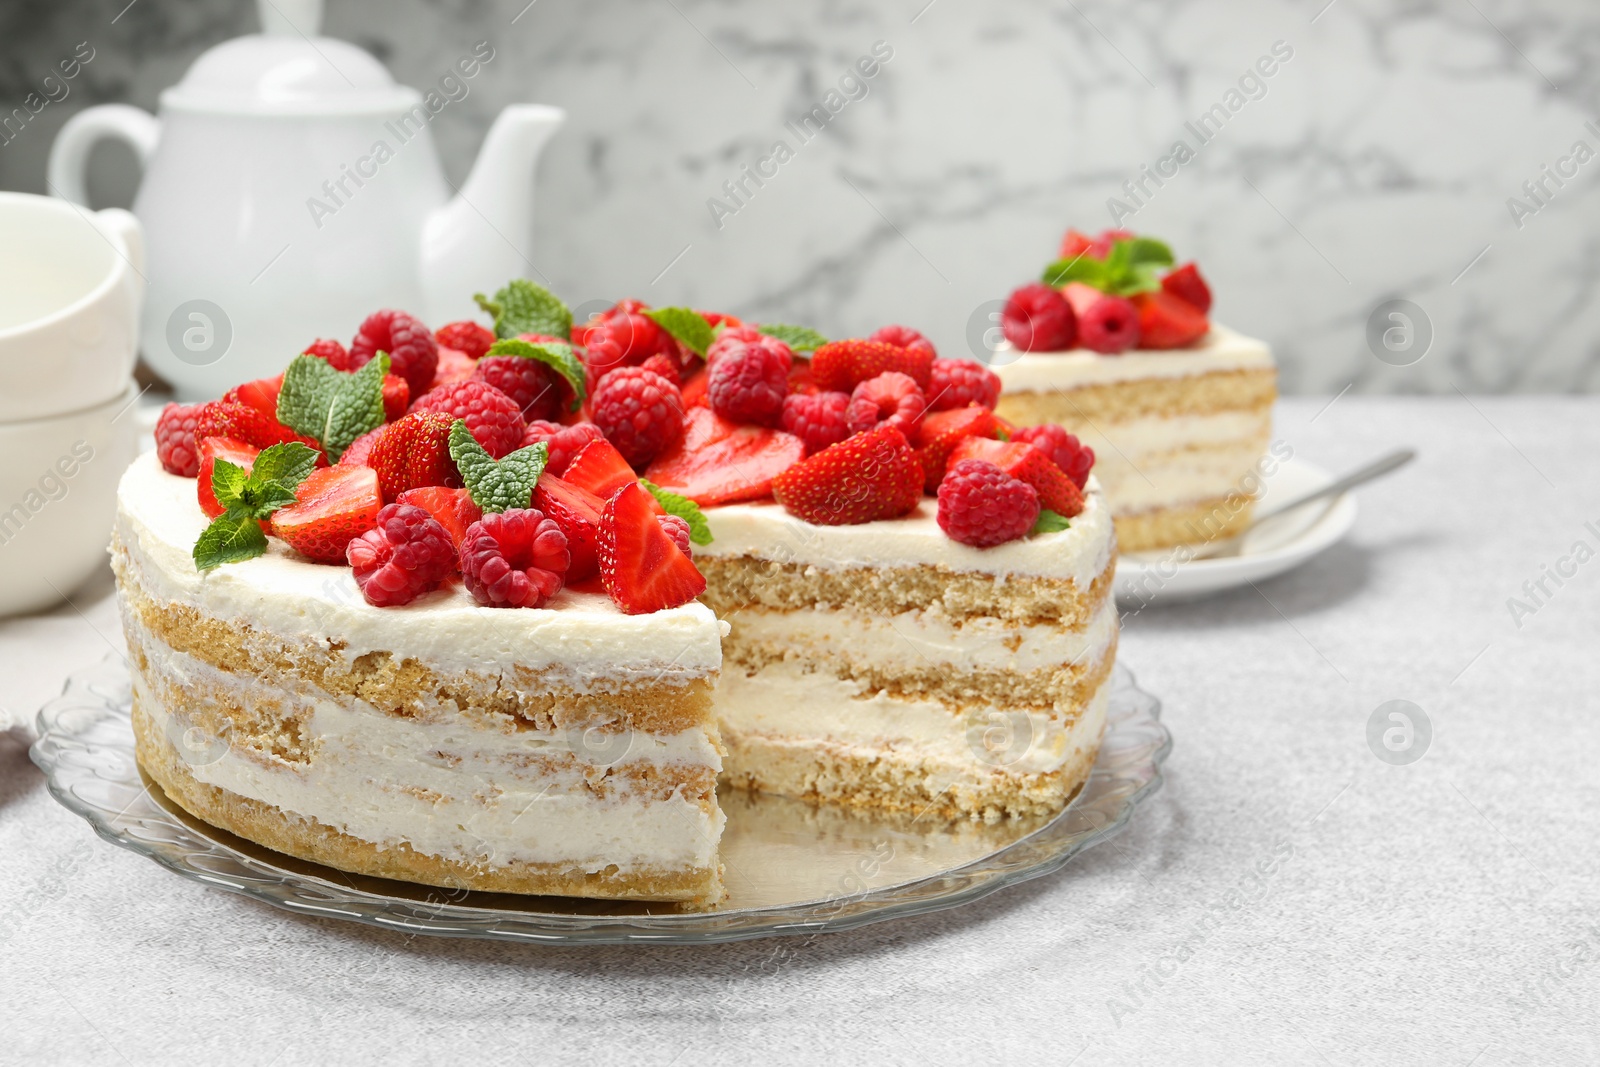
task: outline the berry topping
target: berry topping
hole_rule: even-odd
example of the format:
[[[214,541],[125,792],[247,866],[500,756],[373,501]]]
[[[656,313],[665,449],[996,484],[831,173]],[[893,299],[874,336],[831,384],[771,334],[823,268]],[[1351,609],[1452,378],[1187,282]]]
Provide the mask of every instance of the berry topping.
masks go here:
[[[169,473],[185,477],[195,477],[200,463],[195,430],[202,405],[184,405],[169,403],[163,409],[155,428],[156,451],[163,468]]]
[[[491,456],[498,459],[519,448],[526,430],[518,402],[483,380],[468,380],[436,388],[419,398],[412,406],[412,412],[439,412],[464,421],[473,435]]]
[[[434,336],[437,345],[457,350],[475,360],[480,359],[496,339],[495,334],[487,328],[475,322],[463,320],[449,323],[435,331]]]
[[[683,441],[650,464],[645,476],[658,487],[689,499],[704,507],[768,497],[771,493],[773,479],[802,459],[806,448],[801,438],[782,431],[732,423],[707,408],[694,408],[688,413]]]
[[[323,359],[336,369],[347,372],[354,369],[348,349],[340,341],[328,339],[317,339],[304,349],[303,353]]]
[[[547,443],[548,457],[545,471],[549,474],[562,475],[579,450],[590,441],[604,439],[600,428],[592,423],[578,423],[568,426],[545,420],[533,420],[527,425],[521,444],[522,448],[543,441]]]
[[[689,523],[680,516],[669,514],[656,516],[659,524],[684,556],[692,559],[692,547]]]
[[[1189,302],[1165,290],[1136,294],[1132,299],[1138,315],[1139,344],[1146,349],[1169,349],[1185,347],[1199,340],[1209,331],[1209,323],[1205,313]]]
[[[621,454],[608,440],[602,438],[585,444],[571,460],[562,475],[565,481],[589,492],[603,500],[608,498],[620,488],[637,480],[637,475]]]
[[[1041,450],[1032,445],[1017,441],[1005,442],[974,437],[960,440],[950,454],[951,470],[963,460],[979,459],[992,463],[1010,475],[1026,482],[1036,490],[1041,506],[1069,518],[1081,513],[1084,505],[1082,493],[1066,474]]]
[[[705,591],[706,581],[690,559],[680,550],[658,521],[657,502],[647,490],[635,483],[620,489],[604,506],[599,533],[599,570],[606,592],[625,614],[643,614],[684,605]]]
[[[369,315],[363,322],[350,347],[350,370],[365,365],[379,351],[388,353],[391,361],[391,372],[405,379],[414,395],[420,395],[428,390],[433,383],[438,362],[437,344],[425,325],[408,313],[392,310],[382,310]]]
[[[533,505],[558,524],[567,538],[570,562],[566,577],[569,585],[591,578],[598,573],[599,526],[605,501],[587,491],[571,485],[557,475],[543,474],[537,483],[532,500]]]
[[[779,424],[785,432],[796,435],[804,442],[806,455],[811,455],[848,437],[850,433],[846,420],[846,410],[852,398],[844,392],[818,392],[811,394],[792,394],[785,398]]]
[[[642,369],[661,375],[675,386],[682,386],[682,369],[680,363],[667,355],[658,353],[645,359],[640,365]]]
[[[231,437],[263,449],[275,444],[298,440],[314,448],[321,448],[316,440],[297,435],[293,430],[279,423],[275,417],[266,414],[254,407],[231,400],[217,400],[201,405],[195,423],[195,435],[197,440],[210,436]]]
[[[353,577],[368,602],[377,607],[399,606],[410,602],[420,595],[437,587],[456,570],[456,548],[447,530],[423,508],[403,503],[394,503],[383,507],[377,514],[374,527],[347,542],[344,557],[353,569]]]
[[[1021,351],[1062,351],[1072,348],[1077,343],[1078,327],[1073,307],[1060,292],[1049,286],[1036,282],[1023,285],[1011,293],[1001,313],[1002,331],[1008,342]]]
[[[411,396],[410,388],[406,380],[393,374],[388,374],[383,377],[382,388],[382,397],[385,422],[392,422],[403,416],[409,407]]]
[[[885,422],[896,426],[908,440],[913,440],[926,409],[926,402],[922,391],[908,375],[891,371],[862,382],[856,386],[845,412],[846,423],[851,433],[859,433]]]
[[[738,422],[767,426],[777,426],[788,389],[788,379],[792,358],[787,346],[767,345],[760,342],[752,342],[727,348],[709,369],[708,398],[711,409],[725,418]]]
[[[732,350],[752,343],[759,344],[771,339],[752,326],[740,326],[726,329],[719,335],[708,348],[706,358],[708,367]]]
[[[1063,294],[1076,313],[1079,341],[1084,347],[1105,354],[1116,354],[1136,347],[1139,343],[1139,314],[1132,302],[1125,298],[1109,294],[1082,283],[1073,282],[1063,287]]]
[[[599,384],[593,397],[593,419],[604,434],[633,467],[642,468],[679,437],[683,428],[683,409],[679,390],[659,374],[633,367],[624,367],[606,375]]]
[[[570,563],[568,541],[559,524],[534,507],[487,514],[469,528],[461,545],[460,560],[466,587],[480,604],[493,607],[541,607],[562,588]]]
[[[859,340],[843,340],[822,345],[813,354],[810,367],[812,379],[823,390],[848,392],[861,382],[888,371],[904,373],[913,379],[921,389],[929,384],[933,359],[931,350],[908,349],[879,341]]]
[[[249,472],[260,450],[242,441],[224,437],[206,437],[200,443],[197,482],[197,494],[200,507],[207,516],[213,518],[223,513],[227,509],[217,499],[213,485],[213,475],[216,459],[221,458]]]
[[[1187,302],[1196,308],[1203,314],[1208,314],[1212,304],[1212,295],[1208,285],[1201,275],[1195,263],[1191,262],[1174,269],[1162,278],[1161,285],[1163,290]]]
[[[917,330],[901,325],[889,325],[880,328],[869,336],[869,340],[882,342],[904,348],[925,351],[929,357],[936,357],[937,353],[931,341]]]
[[[935,493],[946,472],[951,453],[960,441],[969,437],[993,438],[999,430],[998,419],[986,408],[974,406],[948,411],[931,413],[922,422],[916,440],[924,474],[924,490],[930,494]]]
[[[454,544],[458,549],[469,526],[483,517],[483,513],[464,488],[448,488],[440,486],[430,486],[405,491],[398,496],[397,504],[418,507],[430,514],[448,533]]]
[[[944,359],[935,361],[932,368],[930,385],[927,393],[930,410],[937,411],[951,410],[975,405],[994,410],[1001,390],[1000,377],[977,361],[965,359]]]
[[[900,430],[892,424],[882,424],[800,461],[773,479],[773,494],[794,516],[819,525],[847,525],[898,517],[915,508],[923,493],[923,464]]]
[[[685,411],[695,407],[708,407],[709,370],[705,365],[691,372],[681,387],[681,398]]]
[[[357,465],[368,466],[371,452],[377,440],[387,428],[387,425],[382,425],[368,432],[359,437],[346,448],[338,460],[338,465]]]
[[[496,388],[517,404],[525,420],[553,420],[560,415],[562,393],[558,385],[558,375],[550,367],[536,360],[510,355],[484,357],[476,363],[472,378]]]
[[[454,421],[452,415],[436,412],[413,412],[386,427],[368,454],[367,465],[377,473],[384,501],[394,502],[405,490],[434,485],[456,487],[462,486],[461,477],[449,452],[449,434]]]
[[[458,350],[440,346],[438,350],[438,360],[436,370],[429,389],[434,389],[471,378],[476,367],[476,361]]]
[[[295,490],[297,503],[277,510],[271,516],[271,532],[302,554],[317,562],[338,563],[346,560],[346,548],[349,542],[376,526],[382,504],[377,473],[370,468],[352,465],[328,467],[313,471]]]
[[[953,540],[979,548],[987,548],[1021,538],[1027,534],[1039,517],[1040,509],[1039,495],[1032,486],[986,461],[969,459],[954,463],[938,487],[937,523]]]
[[[587,351],[589,364],[600,376],[617,367],[639,364],[650,356],[667,351],[671,338],[651,319],[636,311],[614,310],[599,323],[589,328],[583,342]]]
[[[1116,240],[1132,239],[1135,235],[1132,231],[1121,229],[1107,229],[1094,239],[1073,229],[1069,229],[1063,239],[1060,250],[1060,259],[1069,260],[1085,256],[1096,259],[1104,259],[1109,254],[1112,245]]]
[[[1059,425],[1047,424],[1019,429],[1011,435],[1011,441],[1026,443],[1044,452],[1068,477],[1079,489],[1083,489],[1095,461],[1094,449],[1081,443],[1078,438]]]
[[[223,400],[238,402],[255,409],[274,421],[277,421],[277,406],[283,383],[283,374],[274,377],[247,382],[230,390],[223,395]]]

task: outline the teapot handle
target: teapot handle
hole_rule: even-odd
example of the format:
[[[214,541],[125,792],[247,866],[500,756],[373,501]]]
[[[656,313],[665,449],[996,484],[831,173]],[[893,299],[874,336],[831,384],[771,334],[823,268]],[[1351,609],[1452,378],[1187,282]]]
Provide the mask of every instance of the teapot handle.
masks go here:
[[[159,139],[160,121],[147,112],[128,105],[110,104],[91,107],[76,114],[63,125],[52,144],[48,162],[47,176],[50,192],[60,198],[88,208],[86,173],[90,151],[104,137],[119,137],[133,148],[143,166],[152,154]]]

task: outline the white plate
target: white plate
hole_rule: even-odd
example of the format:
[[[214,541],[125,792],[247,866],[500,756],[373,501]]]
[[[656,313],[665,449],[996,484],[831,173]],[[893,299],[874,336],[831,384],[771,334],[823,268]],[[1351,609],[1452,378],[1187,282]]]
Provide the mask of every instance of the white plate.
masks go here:
[[[1274,577],[1303,563],[1340,541],[1354,524],[1358,506],[1348,492],[1330,501],[1318,501],[1264,523],[1245,536],[1238,554],[1210,559],[1189,559],[1190,548],[1181,546],[1150,552],[1124,554],[1119,558],[1115,580],[1116,597],[1124,608],[1137,608],[1165,601],[1190,600]],[[1267,479],[1257,508],[1264,510],[1329,484],[1335,478],[1318,466],[1296,459],[1285,460]]]

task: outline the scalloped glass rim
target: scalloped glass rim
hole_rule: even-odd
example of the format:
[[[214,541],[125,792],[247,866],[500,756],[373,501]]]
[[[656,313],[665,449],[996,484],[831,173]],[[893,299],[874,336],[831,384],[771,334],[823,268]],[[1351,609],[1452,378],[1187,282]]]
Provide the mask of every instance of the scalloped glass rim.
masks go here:
[[[585,900],[581,914],[520,910],[519,899],[353,877],[250,845],[179,812],[137,768],[129,719],[129,678],[124,663],[110,658],[69,678],[64,695],[42,708],[30,756],[45,774],[51,794],[68,809],[85,818],[100,836],[186,877],[301,914],[355,921],[412,934],[547,943],[705,943],[846,930],[879,921],[957,907],[1014,884],[1059,871],[1076,853],[1121,831],[1139,803],[1158,789],[1172,738],[1159,719],[1160,701],[1138,688],[1126,667],[1116,666],[1103,745],[1088,782],[1064,811],[1024,837],[974,861],[900,883],[783,906],[659,914],[618,914],[613,903]],[[478,900],[509,901],[514,905],[478,906]]]

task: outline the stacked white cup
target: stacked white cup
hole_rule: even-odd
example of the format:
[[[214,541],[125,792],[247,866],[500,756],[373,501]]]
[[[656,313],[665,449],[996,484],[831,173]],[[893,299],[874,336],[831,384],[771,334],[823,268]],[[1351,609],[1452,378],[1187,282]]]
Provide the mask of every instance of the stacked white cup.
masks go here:
[[[67,598],[106,563],[118,481],[138,449],[138,390],[132,378],[145,283],[141,231],[132,214],[115,208],[94,212],[55,198],[0,192],[0,616],[38,610]]]

